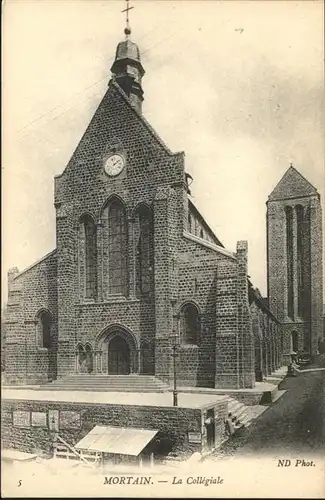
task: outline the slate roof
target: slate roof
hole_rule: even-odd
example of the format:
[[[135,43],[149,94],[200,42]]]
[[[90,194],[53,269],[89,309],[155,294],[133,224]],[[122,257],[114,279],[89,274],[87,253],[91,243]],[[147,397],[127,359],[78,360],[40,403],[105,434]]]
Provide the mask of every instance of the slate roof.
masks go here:
[[[297,169],[292,166],[290,166],[271,193],[268,198],[268,201],[283,200],[287,199],[304,197],[318,194],[317,190]]]

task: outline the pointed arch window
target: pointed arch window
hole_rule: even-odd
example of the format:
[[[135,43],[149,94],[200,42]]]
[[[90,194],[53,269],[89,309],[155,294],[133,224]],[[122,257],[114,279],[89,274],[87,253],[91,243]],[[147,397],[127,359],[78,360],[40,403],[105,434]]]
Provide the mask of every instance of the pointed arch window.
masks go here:
[[[126,295],[127,291],[127,225],[125,209],[121,202],[115,199],[109,206],[108,223],[108,263],[109,285],[109,294],[113,295],[117,294]]]
[[[286,219],[286,246],[287,268],[287,314],[289,318],[293,318],[294,308],[293,303],[294,299],[293,282],[293,264],[294,266],[293,257],[293,211],[291,206],[287,206],[285,209]]]
[[[299,316],[303,316],[304,289],[304,247],[303,243],[304,233],[304,210],[302,205],[297,205],[295,208],[296,212],[297,228],[297,277],[298,281],[297,286],[297,292],[298,312]]]
[[[84,259],[85,281],[85,297],[88,298],[93,298],[93,299],[97,297],[97,229],[94,221],[90,215],[84,215],[81,220],[84,230]]]
[[[153,266],[153,241],[152,218],[152,214],[149,208],[145,207],[141,207],[138,211],[139,223],[139,234],[136,252],[137,262],[137,289],[140,294],[148,294],[152,288]]]
[[[181,344],[190,345],[197,345],[199,340],[199,328],[200,330],[199,321],[199,315],[197,307],[193,303],[188,303],[183,306],[181,310],[181,334],[180,338],[181,340]]]

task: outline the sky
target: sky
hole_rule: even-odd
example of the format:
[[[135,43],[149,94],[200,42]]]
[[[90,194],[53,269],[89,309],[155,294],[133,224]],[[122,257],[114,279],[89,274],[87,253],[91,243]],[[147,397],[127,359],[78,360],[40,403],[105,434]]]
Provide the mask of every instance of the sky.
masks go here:
[[[199,1],[135,0],[130,15],[133,41],[138,44],[146,73],[143,79],[144,98],[143,114],[172,151],[185,151],[186,170],[194,179],[191,189],[194,202],[227,249],[235,251],[237,240],[248,240],[249,272],[253,284],[266,294],[266,199],[291,163],[319,190],[324,207],[324,6],[322,1]],[[2,194],[3,233],[2,272],[3,300],[6,300],[6,274],[8,269],[15,266],[22,270],[55,248],[55,213],[53,203],[54,176],[62,173],[106,90],[117,43],[123,39],[125,1],[77,0],[6,0],[3,5],[3,115]]]

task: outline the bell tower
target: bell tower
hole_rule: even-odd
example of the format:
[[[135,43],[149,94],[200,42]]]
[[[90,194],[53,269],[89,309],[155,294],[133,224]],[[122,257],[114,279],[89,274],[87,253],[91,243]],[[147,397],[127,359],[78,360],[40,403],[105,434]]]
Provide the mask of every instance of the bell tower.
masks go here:
[[[291,165],[267,199],[267,240],[268,262],[268,289],[269,305],[271,310],[283,325],[284,343],[284,352],[299,351],[305,350],[313,356],[316,352],[319,339],[322,335],[322,257],[323,253],[322,244],[322,214],[320,196],[316,189]]]
[[[139,47],[135,43],[130,40],[131,30],[129,22],[129,11],[134,8],[129,6],[129,1],[127,1],[127,7],[121,12],[126,12],[126,26],[124,30],[125,36],[125,40],[119,43],[116,50],[115,60],[111,68],[112,77],[120,86],[128,97],[135,108],[141,113],[143,99],[142,78],[145,72],[141,63]]]

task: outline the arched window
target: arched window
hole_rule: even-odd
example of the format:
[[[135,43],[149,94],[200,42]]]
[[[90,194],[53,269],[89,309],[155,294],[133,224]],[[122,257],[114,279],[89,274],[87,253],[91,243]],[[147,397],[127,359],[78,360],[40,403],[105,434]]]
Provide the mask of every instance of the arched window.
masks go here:
[[[304,233],[304,225],[303,206],[297,205],[295,208],[296,212],[297,226],[297,284],[297,292],[298,312],[299,316],[303,316],[304,287],[304,247],[303,243]]]
[[[182,307],[181,314],[181,334],[180,338],[182,344],[188,344],[197,345],[199,338],[199,316],[197,308],[194,304],[188,303],[190,304],[186,304]]]
[[[293,212],[292,207],[288,206],[285,208],[286,220],[286,246],[287,268],[287,314],[289,318],[293,318],[293,303],[294,299],[293,282]]]
[[[151,211],[146,207],[142,207],[138,210],[139,226],[138,241],[136,251],[137,284],[137,291],[141,294],[146,294],[150,292],[152,288],[153,268],[153,228]]]
[[[116,294],[126,295],[127,291],[127,226],[125,209],[121,202],[115,200],[109,205],[108,224],[108,252],[109,286],[109,294],[113,295]]]
[[[204,239],[202,238],[204,238],[204,233],[202,227],[200,230],[200,238]]]
[[[50,314],[46,311],[41,311],[38,316],[37,328],[38,332],[38,342],[39,346],[45,348],[50,349],[51,347],[51,334],[52,318]]]
[[[84,229],[84,258],[85,280],[85,298],[96,298],[97,294],[97,237],[96,226],[93,220],[89,215],[85,215],[81,221],[83,225]]]

